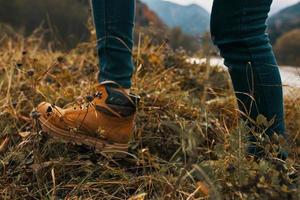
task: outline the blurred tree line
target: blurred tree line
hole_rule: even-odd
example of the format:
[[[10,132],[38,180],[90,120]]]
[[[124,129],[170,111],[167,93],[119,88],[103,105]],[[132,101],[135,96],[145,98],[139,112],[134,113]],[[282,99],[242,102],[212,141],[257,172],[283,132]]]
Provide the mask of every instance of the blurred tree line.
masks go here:
[[[285,65],[291,65],[300,66],[300,7],[300,2],[299,2],[279,12],[271,17],[268,21],[268,30],[271,42],[274,44],[274,48],[276,56],[280,64]]]
[[[9,25],[15,30],[25,36],[29,35],[40,26],[44,31],[44,38],[45,42],[51,42],[54,47],[62,49],[70,49],[75,47],[79,42],[86,41],[90,38],[90,32],[87,24],[90,14],[89,0],[0,0],[0,22],[2,29],[0,32],[3,31],[3,24]],[[137,1],[136,33],[142,29],[139,28],[143,26],[143,30],[152,29],[144,32],[146,33],[155,32],[158,34],[152,35],[157,40],[162,41],[167,38],[169,42],[169,44],[173,49],[182,48],[189,52],[197,52],[200,48],[200,43],[198,39],[192,36],[187,35],[182,32],[180,28],[169,29],[154,12],[149,9],[144,3]]]
[[[288,32],[282,36],[278,39],[277,40],[275,45],[274,48],[275,53],[280,64],[287,65],[289,65],[300,66],[300,29],[295,29],[289,32]]]
[[[87,20],[89,15],[89,11],[85,5],[84,7],[86,1],[78,0],[0,0],[0,22],[12,26],[16,31],[21,33],[26,36],[27,36],[40,26],[45,30],[45,40],[54,42],[59,48],[73,48],[78,42],[86,40],[89,38],[89,32],[86,26]]]
[[[30,35],[36,28],[41,27],[44,31],[44,39],[45,43],[50,42],[57,48],[64,49],[69,49],[74,48],[79,42],[86,41],[90,38],[90,32],[87,24],[90,14],[89,0],[0,0],[0,38],[5,34],[2,33],[12,33],[14,30],[26,36]],[[187,52],[193,54],[202,50],[203,42],[201,38],[184,34],[180,28],[169,28],[161,21],[159,17],[144,4],[137,0],[136,34],[135,34],[136,42],[138,39],[138,34],[142,32],[149,35],[155,42],[160,43],[166,41],[172,49],[183,49]],[[300,29],[296,29],[285,34],[279,38],[274,46],[275,52],[280,63],[286,65],[295,65],[300,66]],[[203,36],[206,40],[204,43],[208,43],[209,37]]]

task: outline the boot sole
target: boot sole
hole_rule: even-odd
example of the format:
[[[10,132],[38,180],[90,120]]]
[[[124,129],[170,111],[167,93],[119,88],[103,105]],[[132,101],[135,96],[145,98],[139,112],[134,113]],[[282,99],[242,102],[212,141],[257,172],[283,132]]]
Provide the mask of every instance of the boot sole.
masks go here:
[[[117,158],[123,158],[127,156],[128,152],[128,144],[113,143],[103,140],[92,137],[79,133],[72,133],[63,129],[57,127],[47,122],[47,119],[40,117],[39,120],[42,130],[51,136],[56,139],[62,140],[64,142],[69,142],[74,143],[78,145],[86,145],[95,149],[96,152]]]

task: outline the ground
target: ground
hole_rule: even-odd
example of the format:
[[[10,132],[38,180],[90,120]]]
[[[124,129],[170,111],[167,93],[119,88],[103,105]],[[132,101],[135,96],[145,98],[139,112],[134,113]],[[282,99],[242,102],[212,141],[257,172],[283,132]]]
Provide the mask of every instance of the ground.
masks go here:
[[[153,45],[149,39],[143,38],[134,53],[136,69],[133,79],[133,92],[139,94],[142,99],[138,109],[136,129],[130,145],[130,152],[126,158],[118,159],[95,153],[89,148],[66,143],[50,138],[37,127],[32,125],[34,121],[30,115],[39,102],[47,101],[62,107],[75,101],[79,97],[84,97],[95,92],[97,69],[97,59],[94,42],[80,44],[76,49],[66,52],[56,51],[41,45],[42,39],[33,36],[25,39],[18,36],[14,39],[4,38],[0,50],[0,199],[130,199],[134,200],[153,199],[299,199],[298,180],[288,173],[300,167],[299,155],[300,151],[300,94],[296,88],[293,92],[293,98],[287,97],[285,101],[287,126],[290,139],[289,143],[290,157],[286,162],[276,159],[271,150],[284,142],[280,137],[274,136],[269,143],[263,143],[268,154],[264,159],[257,160],[245,155],[245,135],[250,131],[239,118],[230,80],[226,70],[204,64],[187,64],[184,52],[173,52],[164,45],[160,46]],[[257,120],[257,125],[261,133],[270,124],[261,115]]]

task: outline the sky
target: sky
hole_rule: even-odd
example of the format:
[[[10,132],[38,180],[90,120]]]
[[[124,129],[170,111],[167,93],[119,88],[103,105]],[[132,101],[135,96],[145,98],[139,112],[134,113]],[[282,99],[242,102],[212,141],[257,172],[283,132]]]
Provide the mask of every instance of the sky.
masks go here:
[[[200,5],[210,12],[212,6],[213,0],[167,0],[170,1],[175,2],[180,4],[185,5],[193,3],[196,3]],[[300,1],[298,0],[273,0],[273,3],[271,12],[272,14],[290,5],[292,5]]]

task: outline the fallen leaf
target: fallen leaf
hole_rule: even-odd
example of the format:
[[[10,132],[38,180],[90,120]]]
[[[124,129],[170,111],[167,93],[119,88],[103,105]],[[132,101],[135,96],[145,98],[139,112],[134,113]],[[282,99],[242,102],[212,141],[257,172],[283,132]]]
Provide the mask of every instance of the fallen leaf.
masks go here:
[[[28,136],[32,133],[28,131],[26,132],[19,132],[18,134],[23,138],[29,137]]]
[[[142,193],[140,194],[139,194],[129,198],[128,200],[144,200],[147,194],[148,193]]]
[[[5,136],[5,138],[0,140],[0,153],[4,153],[2,152],[6,151],[7,148],[9,144],[10,140],[11,139],[7,136]]]
[[[198,191],[202,192],[204,195],[208,196],[210,191],[209,190],[208,186],[206,185],[208,184],[204,184],[206,183],[199,181],[201,182],[197,182]]]

